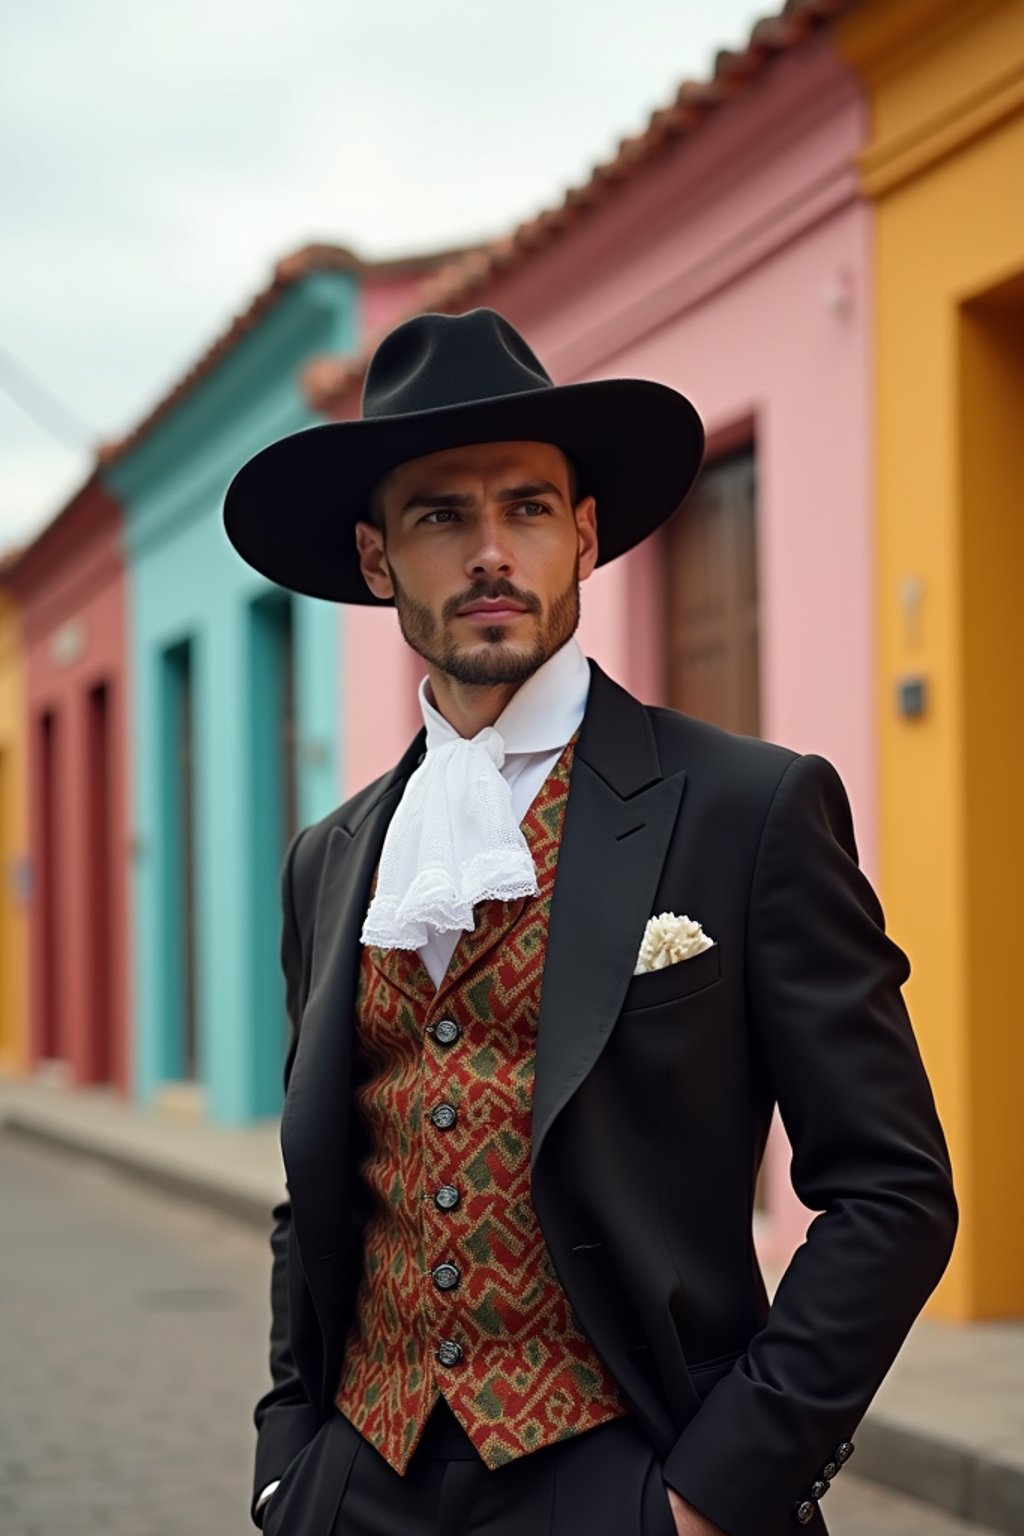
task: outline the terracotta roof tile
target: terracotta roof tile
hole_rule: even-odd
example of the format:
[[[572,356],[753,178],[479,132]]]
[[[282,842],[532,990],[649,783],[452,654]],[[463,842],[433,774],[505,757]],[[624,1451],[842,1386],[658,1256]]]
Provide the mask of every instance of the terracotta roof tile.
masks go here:
[[[711,78],[705,81],[683,80],[672,103],[653,112],[643,132],[622,139],[612,159],[595,166],[586,182],[566,192],[561,203],[519,224],[513,231],[442,266],[420,289],[416,305],[388,323],[388,331],[403,318],[428,310],[450,313],[464,307],[484,284],[543,250],[594,208],[602,205],[625,183],[672,144],[696,131],[720,108],[742,93],[778,55],[797,49],[830,20],[849,8],[853,0],[788,0],[779,14],[756,21],[746,47],[740,51],[722,49],[717,53]],[[307,368],[304,381],[310,405],[329,415],[360,381],[381,333],[369,339],[362,356],[346,359],[321,358]]]
[[[466,255],[469,248],[461,246],[423,254],[415,254],[378,260],[363,260],[346,247],[324,243],[311,243],[275,262],[271,282],[233,320],[190,369],[140,422],[124,437],[101,443],[97,450],[98,464],[104,468],[118,461],[160,421],[172,411],[262,319],[289,287],[305,277],[318,272],[347,271],[384,278],[430,274]]]

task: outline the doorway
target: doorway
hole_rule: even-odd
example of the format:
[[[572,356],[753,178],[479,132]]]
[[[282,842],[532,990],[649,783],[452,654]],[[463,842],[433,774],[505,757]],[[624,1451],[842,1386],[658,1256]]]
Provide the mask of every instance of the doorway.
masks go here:
[[[742,734],[759,735],[760,727],[756,485],[754,448],[750,445],[715,460],[705,468],[683,506],[667,524],[664,532],[665,696],[668,706]]]
[[[253,1103],[255,1115],[277,1113],[282,1100],[282,1070],[289,1037],[279,956],[281,919],[280,876],[284,853],[298,827],[299,809],[295,603],[287,593],[271,592],[251,603],[249,633],[250,804],[249,843],[253,876],[250,887],[250,931],[252,938],[252,1021]]]
[[[61,954],[61,929],[57,896],[58,884],[57,851],[61,844],[58,795],[59,729],[57,713],[52,709],[44,711],[37,721],[38,797],[37,964],[35,968],[38,1002],[36,1059],[40,1062],[52,1062],[60,1056],[59,989],[58,958]]]
[[[86,768],[87,819],[86,920],[88,930],[86,1019],[88,1073],[89,1081],[111,1082],[113,1059],[112,925],[110,735],[109,687],[105,681],[90,688],[87,699]]]
[[[1024,859],[1024,808],[1020,790],[1024,734],[1024,606],[1021,601],[1024,549],[1021,491],[1024,475],[1024,279],[1024,272],[962,306],[959,313],[959,426],[960,430],[959,571],[963,634],[962,669],[963,725],[958,756],[964,796],[964,880],[956,904],[971,926],[965,949],[965,1039],[970,1041],[962,1075],[969,1154],[960,1165],[961,1201],[970,1215],[973,1316],[994,1318],[1019,1316],[1024,1302],[1024,1210],[1020,1200],[1024,1147],[1019,1133],[1021,1076],[1024,1071],[1024,1009],[1012,969],[1020,928],[1020,874]],[[948,836],[947,828],[935,828],[935,837]]]
[[[196,905],[194,674],[192,641],[183,640],[163,652],[162,700],[163,844],[162,876],[163,982],[160,1001],[164,1013],[162,1035],[163,1077],[195,1083],[200,1075],[197,980]]]

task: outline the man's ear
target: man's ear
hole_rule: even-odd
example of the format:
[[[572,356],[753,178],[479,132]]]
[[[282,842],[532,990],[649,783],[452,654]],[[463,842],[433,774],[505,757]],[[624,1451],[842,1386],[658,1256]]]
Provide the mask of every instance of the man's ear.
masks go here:
[[[577,502],[574,512],[577,527],[579,558],[579,579],[583,580],[589,577],[595,567],[599,551],[596,514],[596,500],[591,494]]]
[[[393,598],[394,592],[386,556],[383,531],[370,522],[360,520],[355,524],[355,538],[361,572],[371,593],[382,600]]]

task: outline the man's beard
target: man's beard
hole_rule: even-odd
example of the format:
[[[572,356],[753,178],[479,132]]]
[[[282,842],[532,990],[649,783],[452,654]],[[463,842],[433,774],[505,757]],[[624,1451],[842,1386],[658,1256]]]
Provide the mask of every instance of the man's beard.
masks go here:
[[[553,601],[532,646],[525,651],[509,642],[506,624],[482,627],[478,645],[470,652],[460,649],[446,625],[458,610],[477,600],[505,597],[524,605],[528,613],[542,614],[541,601],[534,595],[516,588],[506,578],[478,586],[444,603],[440,621],[428,607],[410,598],[401,586],[392,568],[390,572],[401,633],[408,644],[425,660],[456,681],[467,686],[489,687],[525,681],[576,632],[580,619],[579,559],[577,554],[570,583]]]

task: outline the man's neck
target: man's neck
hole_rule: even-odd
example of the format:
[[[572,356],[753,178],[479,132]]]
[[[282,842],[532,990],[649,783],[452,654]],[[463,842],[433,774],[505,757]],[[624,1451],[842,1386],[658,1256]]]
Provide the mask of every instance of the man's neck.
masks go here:
[[[457,681],[427,662],[429,685],[428,697],[438,711],[463,738],[470,739],[486,726],[493,725],[514,695],[522,685],[522,681],[491,686],[466,685]]]

